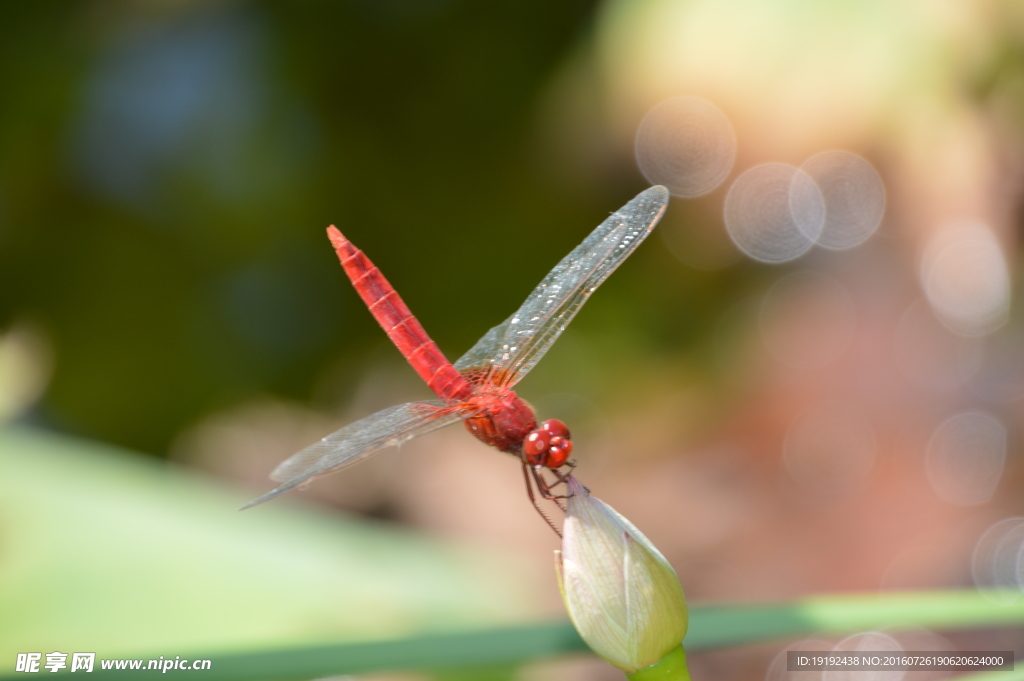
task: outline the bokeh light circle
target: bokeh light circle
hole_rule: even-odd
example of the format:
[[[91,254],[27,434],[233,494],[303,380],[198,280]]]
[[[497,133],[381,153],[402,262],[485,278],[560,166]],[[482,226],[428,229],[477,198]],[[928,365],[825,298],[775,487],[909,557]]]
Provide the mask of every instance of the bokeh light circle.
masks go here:
[[[922,256],[920,276],[928,301],[944,325],[955,333],[966,336],[981,336],[992,332],[1007,320],[1010,304],[1010,278],[1004,253],[992,229],[984,223],[974,222],[946,227],[931,237]]]
[[[897,653],[903,650],[901,645],[894,637],[879,631],[869,631],[852,635],[842,640],[834,646],[833,652],[872,652]],[[900,681],[906,672],[899,670],[854,671],[845,669],[830,669],[822,672],[822,681]]]
[[[805,161],[800,168],[814,182],[821,194],[825,210],[824,224],[816,240],[817,244],[827,249],[842,250],[857,246],[871,236],[877,229],[883,217],[886,199],[884,184],[872,165],[862,158],[847,151],[834,150],[820,153]]]
[[[824,203],[814,182],[804,173],[793,166],[777,163],[766,163],[747,170],[734,181],[727,194],[724,207],[724,221],[731,239],[742,252],[753,259],[767,263],[781,263],[799,257],[811,247],[820,234],[824,219]]]
[[[826,640],[810,638],[795,642],[785,646],[778,652],[769,665],[765,674],[765,681],[820,681],[822,674],[821,670],[795,671],[788,671],[788,652],[829,653],[834,645]]]
[[[949,417],[936,428],[929,441],[926,456],[926,468],[928,480],[937,495],[948,502],[964,506],[981,504],[990,500],[1002,475],[1007,453],[1007,431],[1004,425],[992,415],[978,411],[967,411]]]
[[[640,170],[649,182],[666,186],[675,197],[692,198],[711,192],[723,182],[731,170],[736,154],[736,140],[732,126],[723,112],[710,102],[694,97],[676,97],[660,103],[649,112],[639,126],[635,143],[636,160]]]
[[[1021,590],[1024,586],[1024,561],[1021,556],[1024,552],[1024,517],[1012,517],[1003,519],[993,524],[981,535],[976,544],[972,555],[971,570],[976,587],[997,602],[1013,602],[1021,598]]]

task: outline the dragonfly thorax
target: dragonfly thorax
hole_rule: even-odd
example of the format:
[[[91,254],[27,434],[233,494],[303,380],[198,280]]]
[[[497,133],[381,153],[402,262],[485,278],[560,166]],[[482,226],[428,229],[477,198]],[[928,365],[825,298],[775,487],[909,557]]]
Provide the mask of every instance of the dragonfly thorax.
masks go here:
[[[499,392],[481,392],[470,398],[468,402],[482,408],[478,415],[465,419],[464,423],[469,431],[480,440],[502,451],[517,454],[521,453],[523,443],[528,434],[536,428],[536,419],[533,409],[511,390],[503,390]]]
[[[557,419],[548,419],[538,427],[533,409],[512,391],[505,390],[493,393],[483,392],[473,396],[469,401],[482,408],[480,414],[464,420],[467,429],[483,442],[505,452],[521,456],[532,466],[558,469],[566,463],[573,448],[569,430],[563,422]]]

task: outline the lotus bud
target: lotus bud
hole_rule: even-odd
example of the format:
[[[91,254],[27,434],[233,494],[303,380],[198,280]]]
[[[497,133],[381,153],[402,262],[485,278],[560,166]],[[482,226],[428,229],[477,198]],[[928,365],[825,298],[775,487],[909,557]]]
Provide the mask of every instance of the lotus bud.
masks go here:
[[[556,568],[561,593],[570,618],[583,639],[598,655],[622,670],[635,681],[689,679],[682,643],[688,621],[685,599],[677,575],[666,559],[635,526],[609,506],[593,496],[571,476],[567,485],[572,496],[568,499],[561,551],[556,551]]]

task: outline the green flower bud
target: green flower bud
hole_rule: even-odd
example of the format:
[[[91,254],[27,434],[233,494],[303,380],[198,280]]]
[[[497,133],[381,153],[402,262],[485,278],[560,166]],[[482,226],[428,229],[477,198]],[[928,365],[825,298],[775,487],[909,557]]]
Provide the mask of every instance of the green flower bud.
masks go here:
[[[687,629],[687,611],[683,592],[676,573],[664,557],[635,526],[609,506],[590,495],[573,477],[567,481],[572,495],[568,500],[561,552],[556,550],[556,569],[563,600],[570,617],[583,639],[597,654],[629,675],[642,671],[651,674],[650,679],[688,679],[681,643]],[[671,669],[681,669],[681,675],[664,675]],[[646,669],[663,667],[662,673]],[[640,673],[636,679],[649,678]]]

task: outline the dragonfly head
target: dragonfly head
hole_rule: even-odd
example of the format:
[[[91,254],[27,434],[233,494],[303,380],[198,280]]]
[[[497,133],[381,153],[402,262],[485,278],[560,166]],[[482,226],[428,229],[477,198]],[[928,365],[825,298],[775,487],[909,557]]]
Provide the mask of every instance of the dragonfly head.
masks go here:
[[[559,468],[565,464],[573,448],[569,430],[563,422],[557,419],[548,419],[542,423],[540,427],[529,433],[523,442],[523,452],[529,464],[536,466],[542,466],[553,469]]]

